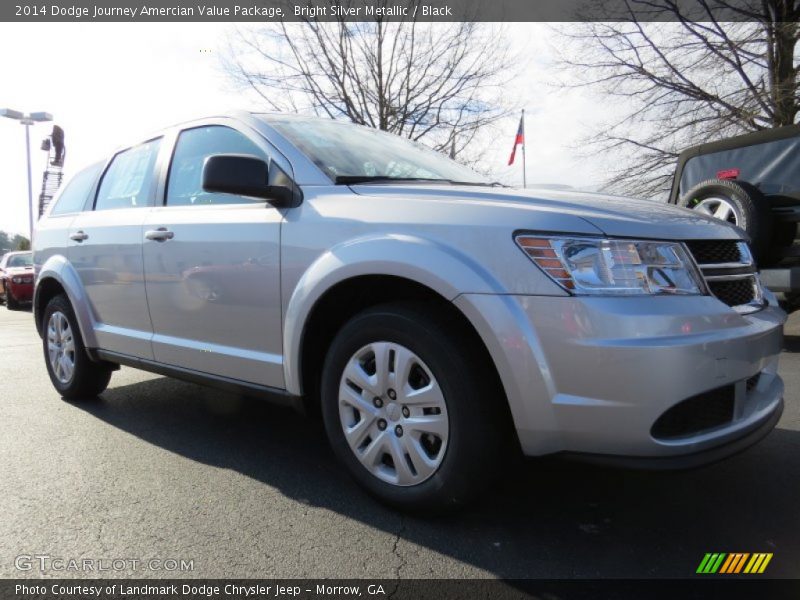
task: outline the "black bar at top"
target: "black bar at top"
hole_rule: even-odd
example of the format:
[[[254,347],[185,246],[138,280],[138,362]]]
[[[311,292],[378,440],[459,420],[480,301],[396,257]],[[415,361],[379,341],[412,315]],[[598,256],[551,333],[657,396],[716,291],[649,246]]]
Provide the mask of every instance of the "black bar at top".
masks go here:
[[[620,21],[629,20],[670,22],[685,19],[696,21],[751,21],[761,10],[761,0],[249,0],[81,0],[58,0],[38,1],[4,0],[0,5],[0,22],[249,22],[300,21],[310,19],[325,21],[345,20],[364,22],[380,18],[391,21],[409,19],[432,22],[539,22]]]

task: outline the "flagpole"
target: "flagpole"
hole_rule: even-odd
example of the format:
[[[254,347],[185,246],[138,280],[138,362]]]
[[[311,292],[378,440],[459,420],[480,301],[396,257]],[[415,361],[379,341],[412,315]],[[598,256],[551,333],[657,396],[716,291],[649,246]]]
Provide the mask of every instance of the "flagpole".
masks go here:
[[[526,177],[526,153],[525,155],[526,138],[524,132],[524,119],[525,111],[526,110],[522,109],[522,113],[521,120],[522,118],[523,139],[522,150],[523,174],[523,186],[524,190],[527,186]]]

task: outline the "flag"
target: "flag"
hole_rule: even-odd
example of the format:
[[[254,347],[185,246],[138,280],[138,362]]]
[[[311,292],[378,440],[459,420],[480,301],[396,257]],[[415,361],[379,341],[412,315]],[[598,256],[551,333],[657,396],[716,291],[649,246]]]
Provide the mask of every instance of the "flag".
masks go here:
[[[514,163],[517,146],[521,144],[524,145],[525,142],[524,137],[524,112],[520,120],[518,129],[510,157],[508,163],[509,166]]]

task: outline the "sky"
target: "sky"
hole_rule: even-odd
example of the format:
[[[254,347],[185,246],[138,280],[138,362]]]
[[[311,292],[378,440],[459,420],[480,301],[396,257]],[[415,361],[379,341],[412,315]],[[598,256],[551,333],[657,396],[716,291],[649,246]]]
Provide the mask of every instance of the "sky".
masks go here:
[[[83,167],[110,154],[116,148],[148,132],[185,120],[233,109],[263,109],[257,98],[233,87],[219,67],[221,53],[233,23],[1,23],[0,32],[0,107],[28,112],[47,111],[65,131],[67,151],[65,171],[67,176]],[[556,70],[553,50],[559,41],[548,23],[507,24],[505,32],[520,58],[519,74],[509,86],[508,94],[518,106],[526,108],[527,182],[569,185],[595,189],[603,180],[602,157],[590,164],[578,154],[581,139],[602,116],[597,110],[598,100],[588,90],[562,89],[553,84],[564,75]],[[24,128],[14,120],[0,119],[0,177],[5,191],[0,197],[0,230],[28,235],[27,187]],[[520,185],[522,172],[519,158],[513,167],[506,166],[520,117],[512,115],[501,124],[487,151],[488,166],[498,180],[514,185]],[[52,124],[39,124],[31,128],[32,175],[34,203],[39,196],[46,155],[39,143],[50,133]]]

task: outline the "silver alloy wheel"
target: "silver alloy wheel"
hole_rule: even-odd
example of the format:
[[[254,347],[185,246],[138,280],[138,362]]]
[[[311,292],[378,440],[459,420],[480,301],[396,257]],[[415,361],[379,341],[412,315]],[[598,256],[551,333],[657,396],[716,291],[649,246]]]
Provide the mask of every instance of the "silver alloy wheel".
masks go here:
[[[75,365],[75,351],[74,336],[67,318],[61,311],[55,311],[50,316],[47,328],[47,347],[50,364],[55,377],[63,384],[68,384],[73,376]]]
[[[381,341],[368,344],[357,351],[346,364],[339,386],[339,412],[341,425],[348,445],[365,468],[381,480],[399,486],[411,486],[421,483],[431,477],[440,466],[446,451],[449,432],[449,423],[445,400],[439,384],[426,364],[413,352],[398,343]]]
[[[736,208],[728,199],[720,197],[710,197],[704,199],[693,207],[694,210],[732,224],[738,225],[738,214]]]

